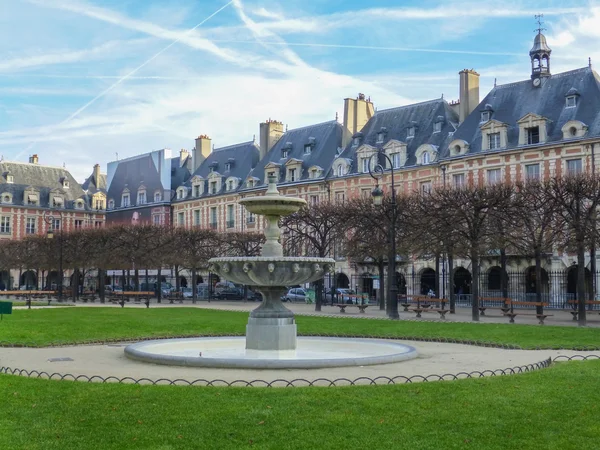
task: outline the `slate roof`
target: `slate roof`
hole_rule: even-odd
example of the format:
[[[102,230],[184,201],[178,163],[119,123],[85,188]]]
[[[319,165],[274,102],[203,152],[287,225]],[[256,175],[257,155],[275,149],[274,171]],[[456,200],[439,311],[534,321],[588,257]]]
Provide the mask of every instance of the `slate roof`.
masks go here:
[[[192,159],[191,155],[186,157],[182,164],[180,156],[171,158],[171,188],[174,193],[177,187],[183,185],[190,179],[191,175]]]
[[[161,152],[154,152],[114,162],[109,164],[109,175],[111,171],[110,164],[116,164],[114,175],[110,178],[107,193],[107,201],[113,200],[115,208],[121,207],[122,195],[123,191],[127,188],[130,192],[130,198],[129,202],[130,206],[136,206],[138,188],[143,185],[146,189],[146,205],[153,201],[154,191],[160,191],[162,201],[169,200],[163,198],[165,190],[170,189],[170,186],[163,186],[161,182],[161,176],[152,156]],[[164,163],[163,158],[157,158],[159,165]],[[166,163],[170,165],[171,163],[168,158]]]
[[[301,161],[302,171],[298,180],[292,183],[307,181],[313,182],[326,177],[331,169],[332,164],[341,143],[342,133],[342,127],[336,120],[326,122],[294,129],[287,131],[248,175],[257,178],[256,186],[265,185],[265,168],[270,162],[280,164],[280,185],[285,185],[285,164],[292,159]],[[310,178],[309,168],[316,166],[322,169],[322,175],[317,178]],[[310,154],[305,154],[305,148],[306,144],[313,144]],[[287,154],[284,158],[283,150],[287,150]],[[243,189],[248,189],[245,184]]]
[[[188,187],[188,197],[178,200],[179,201],[189,200],[191,192],[191,180],[196,176],[201,176],[204,180],[204,187],[202,196],[199,198],[204,198],[221,194],[225,191],[226,185],[225,181],[231,177],[238,178],[238,188],[251,170],[257,164],[259,157],[259,148],[255,141],[251,141],[214,149],[210,154],[200,165],[195,172],[191,174],[185,182],[179,185]],[[207,179],[211,171],[211,169],[222,176],[222,188],[219,192],[212,194],[208,192]],[[230,170],[227,170],[227,163],[231,164]]]
[[[477,108],[467,117],[454,134],[453,139],[462,139],[470,144],[468,154],[482,152],[481,124],[481,111],[489,104],[493,110],[492,119],[508,124],[508,149],[518,148],[519,130],[518,121],[530,112],[548,118],[547,125],[548,142],[563,141],[562,127],[570,120],[579,120],[589,127],[586,137],[600,136],[600,115],[598,109],[600,102],[600,87],[598,74],[588,67],[550,76],[544,80],[541,87],[534,87],[530,79],[509,84],[496,86],[481,102]],[[566,108],[566,96],[574,88],[579,95],[576,107]],[[443,155],[448,157],[448,149],[446,145]]]
[[[0,166],[0,196],[5,193],[12,193],[12,205],[26,205],[27,201],[24,197],[24,191],[31,186],[39,193],[39,206],[47,208],[52,206],[52,197],[51,192],[60,193],[64,199],[64,209],[75,209],[75,200],[80,199],[84,201],[85,209],[89,209],[88,198],[83,190],[67,169],[30,163],[13,162],[1,161]],[[13,183],[7,183],[7,174],[13,175]],[[62,179],[68,182],[69,188],[63,188]]]
[[[99,191],[105,193],[106,193],[106,186],[107,178],[106,174],[100,174],[99,179],[97,184],[93,172],[84,182],[81,186],[84,191],[87,191],[88,195],[92,195]]]
[[[375,147],[385,146],[391,140],[396,140],[407,144],[407,159],[403,167],[408,167],[416,165],[416,151],[422,144],[429,144],[441,148],[446,142],[449,135],[455,131],[459,120],[458,116],[445,100],[441,98],[433,100],[377,111],[360,132],[356,134],[362,136],[360,144],[356,145],[351,141],[339,156],[346,159],[352,163],[349,174],[355,174],[359,172],[358,162],[356,156],[356,150],[365,144]],[[386,129],[383,143],[377,143],[378,135],[382,130],[382,128]],[[434,123],[442,120],[442,127],[440,132],[434,132]],[[408,138],[408,129],[412,126],[416,127],[414,137]]]

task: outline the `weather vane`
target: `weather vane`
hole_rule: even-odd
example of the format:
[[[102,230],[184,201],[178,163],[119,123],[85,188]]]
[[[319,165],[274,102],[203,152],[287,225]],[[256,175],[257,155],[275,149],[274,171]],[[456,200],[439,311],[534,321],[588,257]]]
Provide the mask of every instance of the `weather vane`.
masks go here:
[[[538,28],[539,29],[533,30],[538,32],[538,34],[541,34],[541,32],[546,30],[546,29],[542,27],[543,23],[543,19],[544,15],[543,14],[539,14],[534,16],[538,24]]]

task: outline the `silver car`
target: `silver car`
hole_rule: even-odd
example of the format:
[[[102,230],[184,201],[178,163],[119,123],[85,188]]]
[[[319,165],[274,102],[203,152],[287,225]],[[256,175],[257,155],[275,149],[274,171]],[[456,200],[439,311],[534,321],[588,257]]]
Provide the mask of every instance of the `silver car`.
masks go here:
[[[296,302],[306,302],[307,298],[308,298],[308,294],[305,289],[301,288],[293,288],[288,290],[287,294],[285,294],[282,298],[283,301]]]

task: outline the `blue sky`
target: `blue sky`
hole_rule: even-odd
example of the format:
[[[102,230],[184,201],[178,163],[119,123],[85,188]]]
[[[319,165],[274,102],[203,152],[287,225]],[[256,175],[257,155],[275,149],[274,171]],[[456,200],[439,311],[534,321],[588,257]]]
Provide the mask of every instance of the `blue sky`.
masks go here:
[[[600,64],[600,0],[545,1],[542,9],[534,1],[438,0],[407,1],[293,0],[89,0],[7,0],[0,3],[0,155],[7,160],[27,161],[29,154],[38,153],[41,163],[67,167],[80,182],[100,163],[105,171],[106,162],[162,148],[191,149],[196,136],[208,133],[217,147],[250,140],[258,131],[258,123],[268,118],[281,120],[292,128],[334,119],[342,110],[343,98],[366,93],[380,109],[441,97],[458,98],[458,70],[471,67],[481,73],[482,98],[497,78],[498,84],[526,79],[530,71],[528,54],[536,27],[533,14],[543,13],[548,41],[553,50],[551,65],[553,73],[586,66],[588,57]]]

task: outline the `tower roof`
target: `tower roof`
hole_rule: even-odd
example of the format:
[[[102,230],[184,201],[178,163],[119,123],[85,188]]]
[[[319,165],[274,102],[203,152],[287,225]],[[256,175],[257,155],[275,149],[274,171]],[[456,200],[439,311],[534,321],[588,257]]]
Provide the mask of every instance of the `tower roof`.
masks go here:
[[[548,45],[545,37],[540,31],[535,37],[533,46],[530,51],[530,55],[533,55],[537,53],[551,53],[551,49]]]

